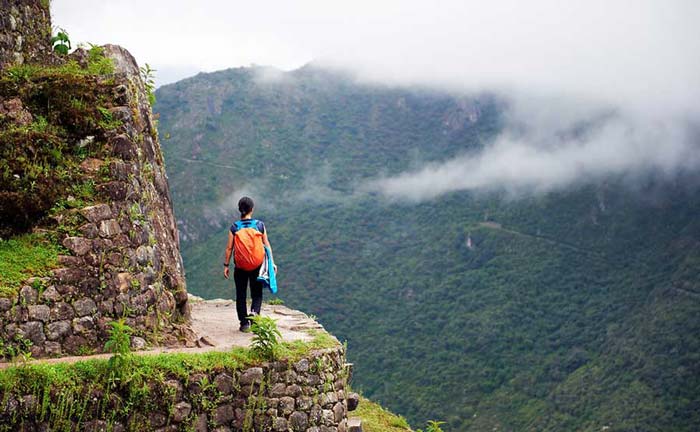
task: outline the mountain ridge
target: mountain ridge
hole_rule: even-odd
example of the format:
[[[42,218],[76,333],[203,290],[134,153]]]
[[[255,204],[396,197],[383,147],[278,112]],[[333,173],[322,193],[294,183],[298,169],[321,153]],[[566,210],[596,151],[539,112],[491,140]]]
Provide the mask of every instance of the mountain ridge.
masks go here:
[[[453,192],[420,203],[390,200],[379,194],[355,194],[358,184],[385,174],[391,175],[481,149],[502,131],[504,100],[495,95],[461,95],[357,83],[331,74],[285,72],[273,82],[257,80],[253,69],[234,69],[197,77],[159,89],[156,110],[160,112],[165,155],[175,192],[175,211],[184,237],[183,252],[190,288],[197,295],[223,297],[232,292],[219,276],[226,228],[236,216],[235,202],[241,193],[251,193],[259,204],[256,215],[265,220],[280,268],[281,297],[293,307],[310,311],[339,338],[348,340],[350,358],[357,365],[357,385],[363,392],[418,425],[431,418],[447,419],[449,430],[592,430],[692,430],[700,403],[698,375],[698,305],[696,300],[700,229],[693,215],[700,211],[697,176],[691,173],[670,181],[648,176],[631,188],[623,175],[554,192],[513,197],[504,192]]]

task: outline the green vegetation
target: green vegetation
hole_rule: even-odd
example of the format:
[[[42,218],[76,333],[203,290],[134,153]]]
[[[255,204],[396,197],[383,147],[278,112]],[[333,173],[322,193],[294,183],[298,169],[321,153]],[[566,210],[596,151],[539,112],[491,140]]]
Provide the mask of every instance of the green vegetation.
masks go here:
[[[67,55],[71,47],[70,39],[66,31],[62,29],[59,29],[56,35],[52,37],[50,41],[53,47],[54,52],[61,55]]]
[[[426,427],[425,432],[443,432],[441,425],[445,423],[445,422],[430,420],[429,422],[428,420]],[[423,430],[419,429],[415,432],[423,432]]]
[[[4,100],[19,99],[28,122],[18,123],[0,115],[0,235],[5,237],[24,232],[41,221],[51,209],[56,211],[89,203],[95,195],[94,184],[84,178],[80,165],[86,158],[99,156],[104,134],[120,126],[121,122],[113,117],[108,108],[113,100],[111,80],[103,76],[113,71],[111,60],[105,57],[102,48],[94,46],[88,50],[86,67],[82,67],[72,60],[61,66],[20,65],[11,67],[0,74],[0,97]]]
[[[80,422],[88,412],[95,418],[100,418],[111,424],[116,421],[124,422],[128,419],[127,430],[148,430],[148,413],[155,411],[166,412],[175,403],[173,389],[165,384],[168,379],[174,378],[188,382],[189,378],[200,372],[206,373],[226,370],[230,373],[259,363],[259,358],[250,349],[236,348],[229,352],[182,353],[151,355],[132,355],[127,366],[121,366],[120,380],[114,380],[114,364],[110,361],[95,359],[71,363],[32,363],[0,370],[0,392],[6,401],[13,396],[30,394],[37,398],[33,413],[39,420],[49,422],[49,429],[55,431],[75,430],[71,420]],[[311,350],[338,346],[337,341],[326,336],[318,336],[309,343],[281,344],[284,359],[295,361],[309,354]],[[198,399],[192,401],[193,408],[205,410],[222,396],[219,392],[204,390]],[[124,345],[126,330],[117,325],[113,327],[114,351],[124,351],[129,345]],[[18,409],[11,418],[6,418],[0,425],[0,431],[13,431],[18,424]],[[191,424],[196,419],[188,419]]]
[[[140,69],[141,78],[144,84],[149,100],[151,106],[155,105],[156,101],[155,90],[155,74],[156,70],[151,68],[149,64],[145,63]]]
[[[28,361],[31,357],[30,349],[32,345],[31,341],[18,334],[16,334],[12,340],[8,340],[0,339],[0,359],[6,359],[14,362],[18,357]]]
[[[109,352],[113,353],[108,362],[108,366],[110,370],[110,379],[111,383],[120,382],[124,380],[130,366],[132,358],[130,344],[130,336],[132,333],[132,328],[125,324],[124,318],[119,320],[109,322],[109,337],[105,345],[105,350]]]
[[[40,277],[50,275],[50,270],[57,267],[57,258],[62,249],[38,234],[27,234],[6,240],[0,239],[0,297],[14,297],[24,280],[31,276]]]
[[[251,319],[252,323],[251,330],[253,337],[251,344],[251,350],[263,359],[270,360],[274,360],[280,344],[279,340],[282,336],[277,327],[275,320],[270,317],[259,315],[254,315]]]
[[[270,82],[259,69],[234,69],[191,78],[159,89],[156,109],[161,115],[161,130],[172,135],[163,145],[188,278],[188,291],[206,298],[231,296],[231,285],[220,276],[220,260],[240,189],[258,199],[256,216],[265,221],[281,272],[278,276],[281,297],[289,306],[318,316],[328,330],[349,343],[348,358],[355,364],[354,385],[365,394],[419,426],[434,418],[446,421],[444,429],[454,431],[509,430],[653,430],[693,431],[700,422],[700,226],[700,182],[697,175],[666,182],[649,177],[630,189],[628,179],[618,178],[557,193],[512,199],[504,194],[457,192],[423,203],[392,202],[378,195],[356,193],[358,184],[381,173],[390,175],[481,148],[500,131],[502,103],[490,96],[452,96],[423,89],[409,90],[359,85],[343,77],[308,66]]]
[[[362,419],[362,427],[364,432],[404,432],[411,431],[410,427],[404,418],[398,415],[392,413],[381,406],[365,398],[361,398],[360,403],[355,411],[350,413],[350,416],[356,416]]]

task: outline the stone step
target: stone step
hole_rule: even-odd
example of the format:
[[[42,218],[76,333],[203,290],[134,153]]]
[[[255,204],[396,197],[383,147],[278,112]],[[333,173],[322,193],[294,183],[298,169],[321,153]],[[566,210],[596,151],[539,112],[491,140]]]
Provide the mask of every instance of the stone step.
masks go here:
[[[356,417],[352,417],[348,419],[347,427],[348,425],[347,431],[350,432],[362,432],[362,422],[360,418]]]

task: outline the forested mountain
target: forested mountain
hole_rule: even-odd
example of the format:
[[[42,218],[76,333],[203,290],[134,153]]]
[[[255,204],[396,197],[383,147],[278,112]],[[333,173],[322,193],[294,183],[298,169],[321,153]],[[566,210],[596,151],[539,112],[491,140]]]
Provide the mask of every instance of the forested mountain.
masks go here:
[[[233,296],[232,282],[223,280],[221,264],[228,227],[237,216],[235,204],[243,192],[254,197],[258,205],[256,216],[266,221],[279,269],[280,296],[288,305],[315,314],[329,331],[348,341],[350,359],[356,364],[354,387],[418,425],[431,418],[445,420],[449,431],[520,430],[653,431],[692,431],[700,424],[700,224],[700,182],[689,174],[664,182],[649,176],[632,185],[623,178],[612,177],[560,191],[514,198],[499,192],[456,192],[418,203],[389,199],[380,194],[362,192],[365,180],[392,174],[482,148],[502,130],[504,100],[491,94],[456,96],[428,89],[409,89],[360,84],[345,75],[309,66],[289,73],[262,68],[241,68],[200,75],[158,89],[157,96],[161,136],[181,238],[189,291],[208,298]]]

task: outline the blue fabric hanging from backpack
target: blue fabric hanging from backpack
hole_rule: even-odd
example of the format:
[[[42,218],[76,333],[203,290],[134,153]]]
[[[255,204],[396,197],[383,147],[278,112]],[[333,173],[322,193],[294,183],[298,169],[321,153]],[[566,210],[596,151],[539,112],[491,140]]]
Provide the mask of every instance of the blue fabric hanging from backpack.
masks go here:
[[[269,247],[264,246],[265,251],[265,255],[263,263],[260,268],[260,271],[257,280],[262,282],[270,290],[272,294],[276,294],[278,289],[277,290],[277,285],[273,259]]]

